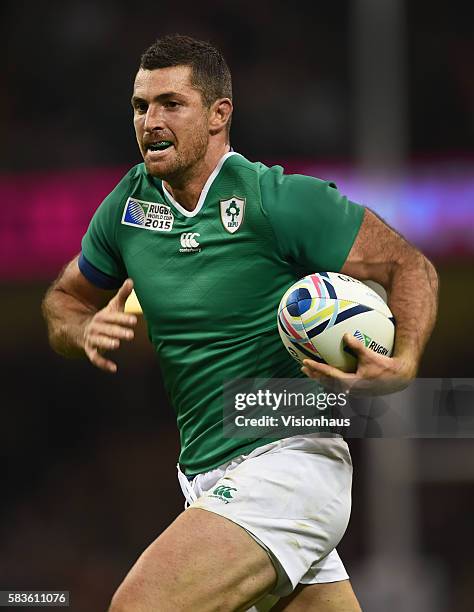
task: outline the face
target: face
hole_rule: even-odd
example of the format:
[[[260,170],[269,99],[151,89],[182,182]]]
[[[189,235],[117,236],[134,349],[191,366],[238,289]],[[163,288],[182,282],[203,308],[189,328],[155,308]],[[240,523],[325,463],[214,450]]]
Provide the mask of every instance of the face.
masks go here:
[[[209,140],[209,110],[203,103],[200,91],[191,86],[191,68],[187,65],[151,70],[140,69],[136,76],[132,101],[134,112],[134,125],[138,144],[148,172],[152,175],[167,180],[179,178],[193,169],[205,156]]]

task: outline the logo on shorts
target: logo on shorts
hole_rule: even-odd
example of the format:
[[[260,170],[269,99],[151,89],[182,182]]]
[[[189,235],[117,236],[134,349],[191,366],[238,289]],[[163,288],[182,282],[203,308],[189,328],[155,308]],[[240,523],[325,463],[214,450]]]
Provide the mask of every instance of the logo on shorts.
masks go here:
[[[237,491],[237,489],[233,487],[223,485],[219,485],[219,486],[215,488],[210,496],[215,498],[220,499],[226,503],[229,503],[230,500],[233,499],[232,491]]]

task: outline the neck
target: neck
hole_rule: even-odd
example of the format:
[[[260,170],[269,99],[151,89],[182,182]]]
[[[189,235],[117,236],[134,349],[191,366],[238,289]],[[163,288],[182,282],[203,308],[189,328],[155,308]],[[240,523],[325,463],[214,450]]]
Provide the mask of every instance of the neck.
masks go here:
[[[176,201],[190,212],[196,208],[200,195],[207,180],[217,165],[222,156],[230,151],[230,145],[227,143],[216,147],[209,147],[203,159],[191,169],[189,173],[176,179],[172,179],[171,182],[163,181],[166,188]]]

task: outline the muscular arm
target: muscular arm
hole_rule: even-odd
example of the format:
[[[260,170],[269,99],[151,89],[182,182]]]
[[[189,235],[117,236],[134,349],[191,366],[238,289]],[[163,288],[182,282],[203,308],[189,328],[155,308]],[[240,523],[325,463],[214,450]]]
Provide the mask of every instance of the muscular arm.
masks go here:
[[[388,302],[396,321],[396,339],[393,357],[401,360],[407,365],[407,370],[415,375],[425,346],[431,334],[435,321],[437,309],[438,278],[435,268],[426,257],[386,224],[370,210],[366,210],[363,222],[355,242],[341,271],[360,280],[373,280],[379,282],[388,292]]]
[[[131,340],[133,336],[133,327],[136,323],[136,316],[123,313],[126,299],[133,289],[133,282],[128,278],[116,294],[96,287],[85,278],[78,267],[78,257],[75,257],[65,268],[46,293],[42,306],[43,315],[47,323],[50,344],[55,351],[64,356],[71,357],[86,355],[93,364],[106,371],[115,372],[117,368],[116,364],[102,356],[101,352],[118,348],[121,340]]]
[[[374,280],[384,286],[388,294],[390,307],[396,319],[395,349],[392,358],[372,352],[350,334],[345,334],[344,341],[358,357],[357,371],[353,374],[345,373],[327,364],[321,364],[309,359],[304,360],[302,371],[310,377],[328,381],[343,381],[346,387],[374,393],[389,393],[405,387],[416,375],[423,350],[434,326],[437,308],[438,277],[433,265],[421,253],[370,211],[366,209],[360,230],[341,272],[362,280]]]

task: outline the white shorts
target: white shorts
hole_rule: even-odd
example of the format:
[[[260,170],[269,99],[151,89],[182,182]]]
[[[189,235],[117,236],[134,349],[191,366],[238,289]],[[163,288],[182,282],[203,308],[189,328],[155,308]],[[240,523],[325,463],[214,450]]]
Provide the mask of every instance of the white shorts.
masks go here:
[[[306,584],[333,582],[347,579],[348,575],[335,549],[344,534],[349,520],[351,504],[352,463],[346,442],[341,438],[325,438],[315,434],[288,438],[259,447],[247,455],[242,455],[211,471],[197,475],[190,482],[178,467],[180,485],[190,507],[204,509],[220,515],[243,527],[268,553],[277,570],[278,580],[272,595],[280,597],[290,594],[299,583]]]

